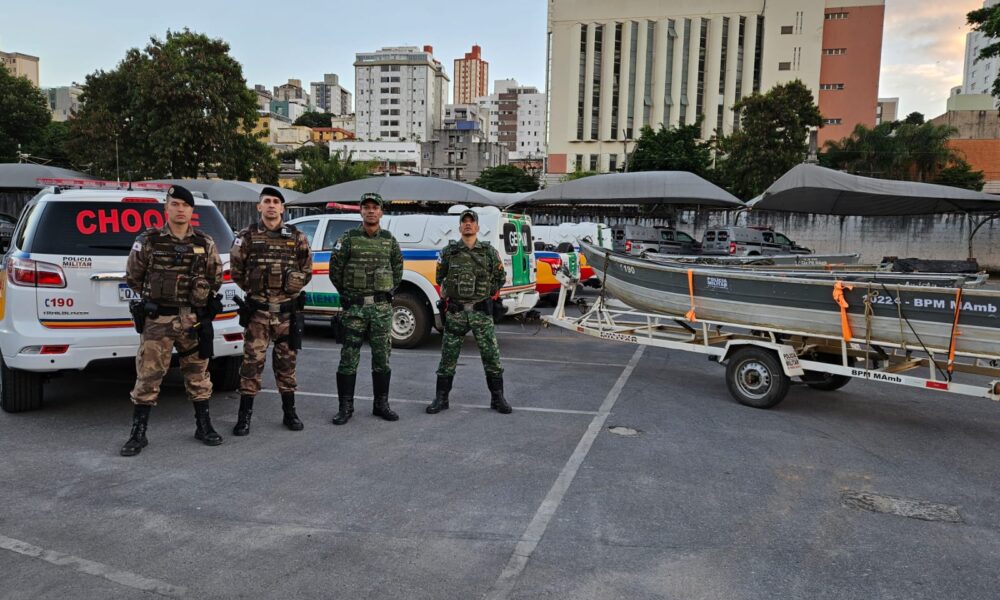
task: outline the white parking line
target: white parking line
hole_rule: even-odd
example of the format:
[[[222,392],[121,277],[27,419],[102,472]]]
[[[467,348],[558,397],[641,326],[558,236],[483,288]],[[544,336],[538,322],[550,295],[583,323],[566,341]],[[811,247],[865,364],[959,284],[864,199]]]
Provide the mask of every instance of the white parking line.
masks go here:
[[[186,588],[117,569],[113,567],[71,555],[41,548],[25,542],[4,536],[0,533],[0,549],[4,549],[26,556],[39,559],[54,565],[68,567],[83,573],[103,578],[127,587],[172,598],[183,597],[187,592]]]
[[[515,405],[514,409],[518,411],[563,414],[594,415],[599,413],[595,411],[590,411],[566,409],[560,409],[536,407],[524,407]],[[393,403],[420,404],[430,404],[430,399],[424,400],[397,398],[390,398],[389,401]],[[310,396],[330,398],[338,398],[337,394],[333,393],[325,393],[296,391],[296,396]],[[450,402],[449,405],[456,407],[489,410],[489,405],[479,405]],[[274,389],[262,389],[259,393],[279,394],[280,392]],[[355,400],[371,400],[372,396],[364,396],[354,395]]]
[[[561,504],[569,487],[597,437],[644,351],[645,346],[639,346],[626,367],[607,396],[566,464],[535,514],[516,546],[504,570],[484,596],[485,600],[506,600],[510,595],[520,575],[523,571],[545,532],[549,523]]]
[[[561,360],[531,358],[511,357],[507,357],[501,356],[501,361],[515,361],[545,363],[570,365],[575,366],[596,366],[621,368],[626,366],[625,364],[615,363],[591,362],[585,362],[575,361],[571,359]],[[434,352],[406,351],[401,355],[406,356],[426,356],[440,358],[440,352]],[[330,347],[321,346],[317,347],[305,347],[300,351],[340,351],[340,347]],[[479,354],[470,354],[462,358],[473,358],[480,359]],[[361,352],[365,354],[370,354],[370,350],[365,349]]]

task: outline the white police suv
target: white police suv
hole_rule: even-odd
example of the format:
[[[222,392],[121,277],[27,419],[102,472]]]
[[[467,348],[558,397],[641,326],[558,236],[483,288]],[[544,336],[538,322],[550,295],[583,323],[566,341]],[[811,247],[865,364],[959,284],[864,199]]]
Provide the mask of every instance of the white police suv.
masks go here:
[[[4,261],[0,289],[0,407],[7,412],[21,412],[41,407],[44,382],[59,371],[82,370],[96,361],[136,357],[139,340],[128,310],[128,302],[136,296],[125,284],[125,268],[128,254],[139,232],[164,225],[165,184],[134,184],[132,189],[123,190],[114,182],[85,182],[104,189],[65,189],[59,186],[62,180],[44,180],[55,185],[44,189],[27,204],[19,219]],[[229,252],[235,234],[213,203],[205,198],[196,198],[194,225],[215,239],[225,267],[223,287],[224,312],[215,319],[215,356],[209,368],[216,391],[230,391],[238,386],[243,347],[243,329],[239,326],[233,299],[238,289],[229,276]]]

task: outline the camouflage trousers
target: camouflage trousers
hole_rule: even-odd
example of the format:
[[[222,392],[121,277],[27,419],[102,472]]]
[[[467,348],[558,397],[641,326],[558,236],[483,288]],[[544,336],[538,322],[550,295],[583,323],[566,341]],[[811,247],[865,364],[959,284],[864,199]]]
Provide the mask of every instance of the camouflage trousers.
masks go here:
[[[360,359],[360,352],[365,335],[367,334],[372,352],[372,371],[378,373],[390,373],[392,305],[388,302],[379,302],[374,304],[359,306],[351,306],[341,317],[345,332],[338,373],[346,375],[356,375]]]
[[[465,312],[449,312],[446,317],[446,324],[443,336],[441,359],[437,371],[438,375],[448,377],[454,376],[465,335],[471,330],[478,345],[486,376],[500,376],[503,372],[493,320],[491,316],[477,311]]]
[[[296,391],[296,379],[295,375],[297,352],[289,348],[288,341],[291,319],[291,314],[287,313],[276,314],[256,310],[244,332],[244,356],[240,372],[240,394],[254,396],[260,391],[262,374],[265,366],[267,349],[270,343],[274,342],[272,353],[272,365],[278,390],[283,393]]]
[[[198,341],[192,330],[198,319],[192,314],[174,316],[161,316],[154,319],[147,319],[136,358],[136,382],[131,394],[133,404],[156,405],[162,380],[168,371],[171,363],[171,352],[175,347],[180,357],[180,366],[188,398],[195,402],[208,400],[212,394],[212,384],[207,371],[209,359],[199,359],[197,352]]]

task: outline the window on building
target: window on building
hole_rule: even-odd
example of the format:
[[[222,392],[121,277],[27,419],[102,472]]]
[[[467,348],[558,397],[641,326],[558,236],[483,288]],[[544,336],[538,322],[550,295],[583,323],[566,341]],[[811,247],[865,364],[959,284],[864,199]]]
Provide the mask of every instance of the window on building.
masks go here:
[[[825,13],[825,20],[843,20],[848,18],[849,12],[833,12],[831,13]]]
[[[701,18],[699,50],[698,75],[696,87],[696,119],[704,116],[704,103],[706,72],[707,47],[709,31],[709,19]]]
[[[781,26],[780,33],[783,35],[793,34],[794,32],[794,26],[789,25],[787,26]]]
[[[820,90],[824,91],[837,90],[844,90],[844,83],[833,83],[831,84],[820,84]]]
[[[618,154],[609,154],[609,171],[614,172],[618,170],[617,164]]]
[[[589,157],[589,171],[598,171],[598,163],[599,155],[595,154],[591,154]]]
[[[578,170],[583,170],[583,155],[581,154],[577,154],[575,158],[575,169]]]
[[[791,70],[791,62],[779,62],[778,65],[778,70],[781,71],[787,71]]]
[[[676,37],[675,23],[673,19],[668,20],[667,43],[666,72],[664,82],[664,108],[662,122],[665,125],[669,125],[672,115],[673,98],[672,100],[674,49]]]
[[[632,21],[630,28],[630,43],[629,58],[630,58],[629,71],[627,103],[626,118],[626,129],[625,138],[631,137],[631,132],[634,126],[635,87],[637,71],[637,55],[639,26],[638,22]]]
[[[843,55],[847,53],[847,48],[829,48],[827,49],[823,49],[823,55]]]
[[[593,57],[592,94],[591,126],[590,139],[598,139],[599,135],[600,121],[600,102],[601,76],[603,56],[603,48],[604,26],[600,25],[595,27],[595,33]],[[620,23],[618,29],[620,33]]]
[[[687,124],[687,112],[688,102],[687,93],[689,77],[689,71],[691,44],[691,19],[684,19],[684,33],[682,49],[682,58],[680,106],[679,124],[683,125]]]
[[[841,125],[842,123],[842,119],[840,118],[832,118],[828,119],[824,119],[823,121],[824,125]]]

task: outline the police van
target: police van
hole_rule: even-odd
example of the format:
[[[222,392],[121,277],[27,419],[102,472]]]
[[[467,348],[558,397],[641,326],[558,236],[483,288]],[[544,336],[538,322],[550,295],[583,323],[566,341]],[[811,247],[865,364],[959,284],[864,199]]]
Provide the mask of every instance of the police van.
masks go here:
[[[392,341],[395,347],[408,348],[418,346],[428,339],[432,327],[441,330],[442,321],[435,303],[441,298],[436,280],[436,269],[440,252],[450,241],[460,239],[458,215],[467,207],[459,205],[450,208],[447,215],[412,214],[408,215],[385,215],[381,221],[381,226],[392,233],[400,245],[404,260],[403,280],[393,299]],[[539,297],[535,287],[535,261],[531,251],[531,226],[529,217],[503,212],[493,207],[475,207],[480,223],[479,239],[490,243],[497,249],[507,273],[507,281],[499,294],[507,315],[522,314],[534,309]],[[326,214],[301,217],[289,221],[309,238],[313,254],[313,278],[305,289],[307,316],[330,318],[340,313],[339,295],[329,278],[329,260],[338,239],[346,230],[361,226],[361,217],[356,214]]]
[[[98,361],[136,357],[139,341],[127,306],[137,296],[125,283],[126,260],[137,236],[148,228],[163,227],[166,184],[133,184],[132,190],[119,190],[116,182],[85,182],[104,189],[64,189],[57,184],[72,185],[73,180],[44,180],[58,185],[44,189],[24,207],[3,262],[3,273],[0,282],[0,407],[12,413],[40,408],[46,379],[60,371],[81,370]],[[243,349],[243,329],[239,326],[234,299],[238,289],[229,276],[229,250],[235,235],[211,200],[198,197],[191,223],[214,239],[225,267],[222,289],[224,310],[215,320],[214,358],[209,366],[215,391],[229,391],[237,388]]]

